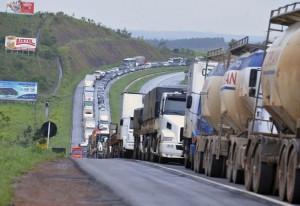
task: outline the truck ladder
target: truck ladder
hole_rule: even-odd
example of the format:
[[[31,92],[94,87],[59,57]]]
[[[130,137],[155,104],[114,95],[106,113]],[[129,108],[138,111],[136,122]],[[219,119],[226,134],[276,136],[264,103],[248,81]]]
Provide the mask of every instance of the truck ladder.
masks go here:
[[[282,32],[284,31],[284,27],[287,27],[297,22],[300,22],[300,2],[295,2],[297,3],[289,4],[287,5],[271,11],[270,17],[267,34],[265,42],[265,50],[263,60],[264,61],[266,54],[266,50],[269,44],[273,42],[270,41],[270,36],[271,32]],[[267,119],[260,118],[257,114],[257,113],[261,108],[263,110],[264,108],[262,104],[262,99],[263,97],[261,85],[262,76],[262,72],[263,71],[259,70],[261,73],[256,96],[255,107],[254,107],[252,123],[251,134],[259,134],[268,135],[262,132],[258,132],[254,131],[254,128],[257,122],[268,122],[274,126],[271,119],[267,120]],[[271,129],[271,132],[273,132],[273,129]]]

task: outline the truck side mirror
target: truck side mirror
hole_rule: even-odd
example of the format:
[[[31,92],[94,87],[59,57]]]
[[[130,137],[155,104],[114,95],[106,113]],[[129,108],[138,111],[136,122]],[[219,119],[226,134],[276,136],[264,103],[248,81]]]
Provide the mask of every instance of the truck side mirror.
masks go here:
[[[123,126],[123,119],[120,120],[120,125]]]
[[[186,104],[186,108],[189,109],[191,108],[192,104],[192,96],[188,96],[187,99]]]

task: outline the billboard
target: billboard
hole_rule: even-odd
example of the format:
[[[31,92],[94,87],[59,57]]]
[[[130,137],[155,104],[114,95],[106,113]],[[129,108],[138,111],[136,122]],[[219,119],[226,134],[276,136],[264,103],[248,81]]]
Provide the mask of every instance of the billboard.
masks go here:
[[[10,36],[6,36],[5,39],[5,49],[8,50],[28,51],[31,51],[35,52],[36,48],[36,38],[28,38],[20,37]]]
[[[7,13],[22,14],[28,14],[33,15],[34,13],[34,2],[27,2],[19,0],[14,1],[8,0],[7,3],[6,11]]]
[[[24,82],[4,81],[0,81],[0,99],[7,100],[15,100],[32,101],[36,101],[37,99],[37,87],[38,83],[36,82]]]

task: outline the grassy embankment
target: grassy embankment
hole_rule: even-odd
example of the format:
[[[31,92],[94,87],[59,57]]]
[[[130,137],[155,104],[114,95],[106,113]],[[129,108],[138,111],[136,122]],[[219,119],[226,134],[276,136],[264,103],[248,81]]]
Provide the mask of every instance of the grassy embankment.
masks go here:
[[[112,85],[110,92],[110,103],[111,119],[112,123],[118,123],[120,107],[120,96],[126,86],[133,81],[141,77],[144,77],[145,75],[154,74],[148,77],[143,78],[133,84],[129,87],[127,91],[130,92],[138,92],[142,85],[151,79],[164,74],[183,71],[187,71],[187,67],[178,67],[174,68],[166,68],[162,69],[160,68],[148,70],[139,71],[122,78]],[[160,72],[164,72],[163,74]],[[156,74],[154,73],[158,73],[160,74]]]
[[[0,205],[7,205],[11,200],[13,193],[12,182],[18,177],[35,167],[39,163],[54,159],[58,156],[48,151],[41,151],[34,148],[34,143],[32,139],[37,129],[46,121],[44,104],[48,99],[50,102],[50,109],[49,120],[57,124],[58,131],[55,137],[51,138],[49,148],[56,147],[69,148],[72,116],[72,106],[74,89],[86,74],[98,69],[112,68],[114,65],[102,67],[122,60],[122,58],[143,54],[150,59],[165,59],[173,53],[167,51],[163,51],[145,44],[142,40],[137,40],[122,36],[107,28],[63,15],[47,14],[37,14],[32,16],[12,15],[0,12],[0,47],[4,48],[5,36],[12,35],[20,37],[35,37],[39,30],[41,34],[37,52],[33,55],[10,53],[0,50],[0,80],[38,82],[38,100],[34,103],[12,103],[0,102]],[[57,94],[52,95],[58,79],[57,59],[60,55],[63,66],[63,78]]]

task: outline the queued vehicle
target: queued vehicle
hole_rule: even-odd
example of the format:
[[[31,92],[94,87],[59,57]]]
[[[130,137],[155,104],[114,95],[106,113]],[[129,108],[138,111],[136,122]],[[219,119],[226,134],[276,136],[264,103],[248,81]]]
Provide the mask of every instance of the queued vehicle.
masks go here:
[[[82,159],[83,157],[83,151],[82,147],[78,146],[76,147],[72,147],[71,156],[71,158],[78,158]]]

